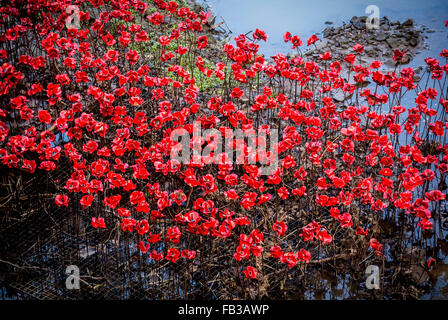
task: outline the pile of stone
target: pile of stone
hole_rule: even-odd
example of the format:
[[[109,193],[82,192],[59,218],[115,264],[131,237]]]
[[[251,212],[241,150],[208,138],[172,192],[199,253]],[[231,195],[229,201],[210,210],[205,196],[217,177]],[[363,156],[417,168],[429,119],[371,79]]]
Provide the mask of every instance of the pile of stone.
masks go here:
[[[318,58],[320,52],[330,51],[335,58],[343,58],[348,54],[353,53],[352,47],[358,43],[364,46],[365,52],[360,58],[362,62],[369,62],[375,60],[380,60],[388,67],[393,68],[397,64],[392,59],[395,49],[408,50],[404,60],[399,64],[408,64],[419,51],[425,48],[424,38],[424,33],[427,28],[423,26],[416,26],[411,18],[403,22],[397,21],[391,21],[386,17],[381,18],[377,29],[367,27],[367,21],[368,17],[364,16],[359,17],[353,16],[349,23],[339,27],[327,26],[322,32],[320,38],[322,38],[320,42],[316,43],[316,47],[306,52],[305,55],[314,58]],[[332,24],[330,22],[325,24]]]

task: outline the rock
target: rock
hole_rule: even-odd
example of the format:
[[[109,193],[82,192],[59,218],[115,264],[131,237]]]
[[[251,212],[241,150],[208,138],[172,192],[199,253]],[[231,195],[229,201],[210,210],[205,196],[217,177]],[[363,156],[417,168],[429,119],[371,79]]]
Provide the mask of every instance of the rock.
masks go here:
[[[421,33],[421,31],[419,30],[412,30],[408,31],[407,35],[408,37],[419,38]]]
[[[361,30],[365,28],[366,27],[365,23],[365,19],[361,19],[364,17],[359,17],[355,16],[351,18],[350,22],[356,29]]]
[[[335,30],[335,28],[333,27],[328,27],[324,29],[322,33],[324,38],[328,38],[330,36],[334,34]]]
[[[387,39],[388,35],[387,33],[380,31],[378,31],[380,32],[376,34],[371,37],[378,41],[383,41]]]
[[[370,57],[374,57],[376,54],[376,53],[375,49],[371,48],[369,48],[365,50],[366,54]]]
[[[414,22],[413,19],[408,19],[402,23],[401,26],[404,27],[412,27],[414,26]]]
[[[423,28],[419,25],[417,27],[412,19],[408,19],[401,23],[398,21],[391,22],[387,17],[380,18],[380,29],[367,29],[366,22],[369,18],[365,16],[353,16],[348,24],[343,22],[342,26],[326,26],[322,33],[322,40],[326,41],[325,46],[319,46],[319,50],[330,51],[337,51],[338,56],[342,57],[352,52],[352,48],[355,43],[361,43],[365,48],[364,62],[369,63],[374,59],[383,59],[384,66],[388,68],[393,69],[398,63],[392,60],[394,49],[409,50],[403,61],[398,64],[408,64],[417,53],[418,46],[424,47],[424,39]],[[333,95],[334,100],[338,102],[343,102],[344,98],[343,93],[341,92]],[[316,57],[315,52],[309,52],[306,56]],[[334,24],[330,21],[326,21],[327,25]]]
[[[383,30],[390,30],[390,21],[387,19],[383,21],[384,20],[380,19],[380,29]]]
[[[411,38],[409,41],[409,45],[413,47],[416,47],[418,44],[418,40],[415,38]]]
[[[386,41],[390,48],[394,49],[399,47],[401,43],[400,40],[395,37],[390,37],[386,39]]]

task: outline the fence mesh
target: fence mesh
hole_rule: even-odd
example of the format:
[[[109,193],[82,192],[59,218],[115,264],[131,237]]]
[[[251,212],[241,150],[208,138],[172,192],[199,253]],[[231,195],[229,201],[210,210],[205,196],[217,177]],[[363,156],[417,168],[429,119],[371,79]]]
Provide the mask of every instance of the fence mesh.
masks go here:
[[[62,168],[53,174],[29,175],[14,171],[2,172],[1,219],[0,240],[2,244],[0,269],[1,275],[1,299],[179,299],[289,298],[372,298],[387,294],[392,297],[396,294],[411,296],[416,295],[413,288],[406,288],[403,284],[407,279],[398,271],[402,268],[407,270],[419,259],[384,261],[382,275],[388,284],[387,291],[366,291],[363,283],[366,262],[355,254],[337,256],[304,266],[290,269],[285,265],[280,265],[264,255],[257,259],[256,268],[265,275],[257,284],[242,278],[239,266],[228,253],[220,250],[220,244],[201,237],[197,260],[180,259],[176,264],[165,260],[157,261],[152,260],[136,248],[136,240],[119,231],[121,225],[103,230],[88,228],[92,216],[73,201],[71,206],[59,207],[54,204],[54,196],[57,192],[57,181],[67,179],[69,171]],[[78,266],[80,273],[80,289],[67,290],[67,267],[71,265]],[[294,241],[294,235],[299,233],[300,223],[289,222],[290,234],[284,241]],[[290,207],[280,208],[274,210],[297,210]],[[196,241],[192,238],[185,241]]]

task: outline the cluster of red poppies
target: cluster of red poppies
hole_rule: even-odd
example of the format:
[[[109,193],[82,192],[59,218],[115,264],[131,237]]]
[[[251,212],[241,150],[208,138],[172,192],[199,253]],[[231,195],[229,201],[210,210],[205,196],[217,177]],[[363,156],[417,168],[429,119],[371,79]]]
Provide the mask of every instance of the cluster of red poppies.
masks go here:
[[[212,63],[207,56],[209,40],[203,29],[210,14],[203,12],[198,13],[173,1],[105,0],[17,0],[2,4],[0,22],[0,100],[0,160],[3,165],[33,173],[37,169],[55,172],[62,157],[71,161],[72,173],[54,202],[59,206],[69,206],[76,193],[84,211],[99,205],[104,215],[92,217],[93,228],[105,228],[118,218],[123,232],[136,232],[141,240],[136,245],[141,252],[158,261],[164,258],[174,263],[180,258],[194,259],[198,250],[202,255],[199,238],[204,237],[232,243],[233,257],[238,261],[253,261],[265,251],[289,267],[310,261],[312,248],[334,242],[332,231],[339,227],[368,240],[373,251],[381,256],[382,246],[370,233],[364,215],[378,214],[386,210],[401,210],[418,218],[420,228],[433,228],[431,204],[445,199],[444,191],[428,189],[432,182],[445,180],[448,172],[448,160],[446,140],[448,100],[442,91],[446,79],[448,50],[440,54],[445,64],[434,58],[425,59],[433,87],[418,89],[413,68],[407,67],[398,72],[383,72],[379,60],[366,67],[357,62],[364,49],[361,45],[353,46],[353,52],[340,61],[333,58],[331,52],[322,52],[316,61],[306,60],[301,55],[287,57],[279,52],[270,62],[259,54],[257,41],[267,41],[266,32],[258,29],[250,36],[241,35],[235,38],[235,45],[225,44],[220,53],[223,61]],[[173,129],[183,129],[192,136],[195,122],[199,122],[202,128],[240,129],[248,135],[260,129],[269,136],[273,127],[280,130],[281,138],[274,150],[279,156],[279,168],[269,176],[262,176],[258,165],[247,161],[251,157],[273,161],[272,151],[265,151],[266,141],[258,138],[253,151],[243,139],[229,142],[242,156],[243,162],[216,161],[200,155],[183,164],[169,156],[177,144],[169,137]],[[261,214],[262,210],[286,203],[299,203],[302,212],[315,212],[312,219],[288,236],[286,231],[297,215],[278,217],[277,213]],[[397,101],[407,92],[417,91],[415,104],[402,106]],[[347,97],[356,97],[350,104],[338,105],[331,97],[337,90]],[[284,38],[295,49],[303,45],[300,36],[286,33]],[[202,146],[206,143],[215,152],[214,142],[191,138],[191,145]],[[69,17],[79,19],[81,29],[67,28],[66,22]],[[201,90],[205,78],[219,84],[211,91]],[[247,278],[257,278],[257,270],[250,265],[243,271]],[[66,10],[69,4],[80,7],[79,16],[74,17]],[[303,247],[294,249],[283,240],[292,237]],[[401,61],[407,52],[395,50],[394,60]],[[320,39],[314,35],[307,42],[308,47]],[[161,242],[165,243],[164,252],[153,249]],[[361,88],[368,79],[376,88]],[[352,76],[348,82],[342,75],[348,69]],[[183,240],[187,235],[194,235],[197,242]],[[212,152],[212,156],[220,160],[226,155]],[[434,145],[431,152],[425,151],[428,144]],[[160,220],[166,228],[158,230]],[[422,137],[420,128],[428,128]]]

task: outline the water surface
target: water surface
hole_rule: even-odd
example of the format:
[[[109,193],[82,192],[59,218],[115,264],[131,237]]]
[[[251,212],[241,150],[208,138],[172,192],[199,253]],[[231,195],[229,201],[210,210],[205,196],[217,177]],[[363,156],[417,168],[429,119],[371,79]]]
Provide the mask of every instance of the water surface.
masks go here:
[[[260,50],[267,55],[273,55],[279,52],[287,53],[291,45],[283,43],[283,34],[288,31],[301,37],[306,47],[306,39],[313,34],[319,33],[326,27],[325,21],[333,22],[332,26],[339,26],[350,21],[352,16],[370,15],[370,11],[366,13],[367,6],[376,5],[379,9],[380,17],[386,16],[393,21],[397,20],[402,21],[412,17],[417,25],[424,25],[436,32],[427,34],[430,47],[415,58],[412,64],[419,65],[424,63],[424,58],[428,56],[439,56],[440,51],[448,47],[447,29],[444,25],[444,21],[448,19],[448,0],[432,0],[428,1],[414,0],[382,0],[378,1],[364,0],[324,0],[314,1],[292,0],[202,0],[203,4],[209,7],[216,16],[216,23],[220,22],[222,16],[234,35],[245,34],[258,28],[266,31],[269,37],[267,43],[261,43]]]

